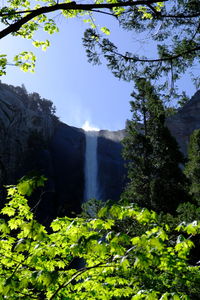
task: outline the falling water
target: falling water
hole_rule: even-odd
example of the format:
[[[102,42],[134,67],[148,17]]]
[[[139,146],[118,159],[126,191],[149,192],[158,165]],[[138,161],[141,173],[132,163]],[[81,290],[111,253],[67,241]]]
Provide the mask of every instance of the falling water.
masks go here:
[[[98,199],[98,192],[97,171],[97,147],[98,131],[85,131],[86,140],[85,161],[85,190],[84,201],[86,201],[92,198],[94,198]]]

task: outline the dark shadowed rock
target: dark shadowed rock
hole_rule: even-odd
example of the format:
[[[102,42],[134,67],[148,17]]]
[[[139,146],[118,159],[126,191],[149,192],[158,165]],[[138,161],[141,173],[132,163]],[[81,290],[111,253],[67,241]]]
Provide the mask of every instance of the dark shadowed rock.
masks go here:
[[[11,184],[15,182],[17,178],[16,177],[17,172],[23,165],[25,156],[32,148],[29,143],[34,134],[41,137],[47,143],[53,134],[54,128],[54,122],[52,116],[46,112],[41,110],[34,110],[31,106],[31,102],[26,95],[19,95],[9,85],[0,84],[0,184],[10,183]]]
[[[85,138],[83,130],[73,127],[71,127],[61,122],[57,127],[54,135],[52,139],[50,144],[50,148],[52,159],[53,166],[54,170],[54,179],[56,194],[56,201],[57,213],[59,216],[68,214],[69,215],[80,212],[81,203],[83,199],[84,185],[84,162],[85,142]]]
[[[167,126],[170,130],[172,134],[176,139],[179,145],[181,150],[184,154],[186,157],[187,153],[187,150],[190,136],[195,129],[199,129],[200,127],[200,91],[198,91],[184,107],[178,110],[178,112],[167,119],[166,124]]]
[[[98,175],[99,189],[100,199],[105,200],[103,201],[110,199],[118,201],[124,186],[125,180],[125,175],[126,173],[124,165],[124,161],[121,156],[122,148],[121,141],[125,134],[125,130],[113,131],[102,130],[99,132],[98,145]]]

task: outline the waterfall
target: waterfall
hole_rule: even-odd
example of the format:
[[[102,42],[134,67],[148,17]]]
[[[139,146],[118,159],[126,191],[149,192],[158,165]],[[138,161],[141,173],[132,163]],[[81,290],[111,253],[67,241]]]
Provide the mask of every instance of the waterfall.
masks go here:
[[[98,170],[97,163],[97,147],[98,131],[85,131],[86,142],[85,159],[85,186],[84,201],[86,201],[92,198],[94,198],[98,199],[98,187],[97,174]]]

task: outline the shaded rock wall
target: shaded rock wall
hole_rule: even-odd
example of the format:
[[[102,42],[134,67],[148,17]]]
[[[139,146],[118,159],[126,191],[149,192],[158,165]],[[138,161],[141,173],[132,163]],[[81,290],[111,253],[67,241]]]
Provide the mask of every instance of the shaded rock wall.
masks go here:
[[[98,152],[98,175],[99,189],[100,199],[105,200],[111,199],[116,201],[119,200],[121,194],[125,183],[125,175],[126,173],[124,165],[124,161],[121,155],[122,149],[121,141],[125,134],[124,130],[115,131],[111,131],[101,130],[99,133],[97,152]]]
[[[69,215],[73,215],[73,212],[76,213],[80,212],[81,203],[83,199],[84,189],[84,168],[85,138],[83,130],[73,127],[71,127],[61,122],[57,127],[50,143],[50,150],[52,161],[53,168],[54,172],[52,177],[55,187],[55,198],[57,210],[57,215],[62,216],[67,214]]]
[[[15,182],[17,171],[22,167],[26,154],[35,146],[31,141],[34,134],[44,138],[42,139],[47,142],[53,134],[54,128],[54,123],[52,117],[48,114],[42,111],[30,109],[30,103],[26,101],[6,85],[0,84],[0,184],[7,183],[11,184]]]
[[[187,153],[187,150],[190,136],[195,129],[199,129],[200,127],[200,91],[198,91],[184,107],[178,110],[178,112],[167,119],[166,124],[167,126],[170,130],[172,134],[176,139],[179,145],[181,150],[184,154],[186,157]]]
[[[37,207],[34,211],[37,218],[43,225],[49,225],[51,221],[57,217],[68,216],[74,216],[78,213],[80,213],[84,190],[84,163],[85,141],[83,130],[69,126],[61,122],[58,123],[50,140],[47,148],[39,149],[37,151],[31,152],[27,159],[24,162],[24,168],[21,168],[20,177],[35,170],[46,177],[48,179],[42,192],[36,193],[30,203],[31,207]]]
[[[85,142],[83,130],[68,126],[58,121],[52,112],[51,102],[45,99],[41,99],[37,93],[29,94],[20,87],[16,87],[0,84],[0,185],[9,184],[15,184],[19,178],[29,173],[33,174],[35,172],[42,174],[48,178],[45,188],[42,192],[36,193],[31,201],[31,206],[35,207],[35,213],[40,221],[44,224],[48,224],[55,216],[70,215],[80,212],[81,201],[83,197],[84,183],[84,160]]]

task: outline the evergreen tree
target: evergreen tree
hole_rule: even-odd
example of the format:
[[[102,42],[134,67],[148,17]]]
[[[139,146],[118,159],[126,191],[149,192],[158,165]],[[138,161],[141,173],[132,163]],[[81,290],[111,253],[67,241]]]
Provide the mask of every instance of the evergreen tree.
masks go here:
[[[187,196],[185,191],[186,179],[179,166],[184,163],[184,159],[179,149],[177,142],[171,135],[168,129],[165,125],[165,113],[164,108],[153,87],[150,83],[143,78],[141,78],[136,81],[136,88],[138,92],[131,95],[136,99],[130,102],[133,115],[132,120],[127,123],[127,135],[123,142],[124,146],[123,155],[127,161],[128,173],[128,177],[129,181],[122,198],[132,202],[138,203],[140,206],[150,208],[159,211],[174,213],[179,203],[185,201]]]
[[[200,129],[196,129],[191,136],[189,146],[188,153],[188,157],[189,161],[186,165],[184,172],[190,182],[189,191],[195,203],[196,204],[200,205]]]

